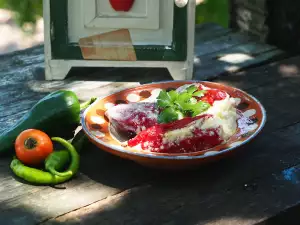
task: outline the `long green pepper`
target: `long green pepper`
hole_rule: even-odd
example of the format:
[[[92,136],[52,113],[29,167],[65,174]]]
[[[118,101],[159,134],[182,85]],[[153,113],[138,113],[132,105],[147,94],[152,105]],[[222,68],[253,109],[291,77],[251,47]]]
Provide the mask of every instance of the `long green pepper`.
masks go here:
[[[46,158],[45,163],[45,169],[51,173],[58,176],[66,176],[70,175],[70,173],[69,171],[65,172],[57,172],[64,169],[64,166],[70,163],[70,155],[68,150],[59,150],[61,151],[56,151],[52,153]]]
[[[68,151],[71,156],[71,162],[67,170],[68,174],[68,176],[60,176],[44,171],[34,168],[29,167],[24,165],[21,161],[16,158],[13,159],[10,165],[10,167],[16,176],[17,176],[31,183],[48,185],[53,184],[51,185],[62,183],[70,179],[78,172],[80,160],[79,155],[73,145],[69,142],[59,137],[53,137],[52,140],[58,142],[64,146]],[[58,164],[61,165],[63,164]]]
[[[45,163],[45,169],[51,173],[58,176],[68,176],[70,175],[70,171],[64,172],[57,172],[61,170],[62,170],[65,165],[69,163],[71,156],[68,150],[59,150],[61,151],[56,151],[52,153],[46,158]],[[71,142],[77,151],[79,153],[87,137],[83,131],[84,130],[80,130]]]

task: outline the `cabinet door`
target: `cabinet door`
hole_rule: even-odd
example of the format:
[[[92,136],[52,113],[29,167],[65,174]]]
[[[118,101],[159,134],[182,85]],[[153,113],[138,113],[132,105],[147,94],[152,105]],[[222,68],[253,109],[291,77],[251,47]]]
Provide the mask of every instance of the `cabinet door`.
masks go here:
[[[87,49],[101,54],[94,54],[94,58],[87,59],[106,59],[101,57],[109,47],[114,48],[117,44],[121,49],[124,44],[132,46],[135,55],[134,60],[163,61],[183,61],[186,59],[187,33],[187,7],[179,8],[174,4],[174,0],[134,0],[131,8],[127,11],[119,11],[114,9],[109,0],[62,0],[58,1],[50,1],[52,33],[52,52],[53,58],[60,59],[86,59],[84,53]]]
[[[83,5],[79,7],[83,9],[84,23],[85,28],[97,28],[101,29],[105,28],[107,29],[122,28],[145,29],[159,29],[160,5],[160,0],[132,0],[133,4],[129,11],[119,11],[114,9],[109,0],[85,0]],[[70,15],[70,19],[76,19],[76,14],[73,18],[72,12],[74,9],[74,13],[79,10],[75,8],[77,8],[82,2],[78,1],[69,2]],[[167,16],[172,19],[173,17],[172,13]],[[166,4],[170,4],[170,1],[165,1]],[[172,7],[172,3],[171,5],[166,7]]]

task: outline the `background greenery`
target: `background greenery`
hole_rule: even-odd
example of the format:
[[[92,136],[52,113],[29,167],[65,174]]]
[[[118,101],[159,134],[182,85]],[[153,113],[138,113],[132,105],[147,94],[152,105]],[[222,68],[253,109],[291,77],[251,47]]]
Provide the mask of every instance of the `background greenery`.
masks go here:
[[[38,18],[42,16],[43,12],[43,1],[41,0],[0,0],[0,8],[8,9],[13,11],[14,13],[15,11],[14,18],[16,22],[16,23],[22,27],[26,23],[32,23],[34,24]]]
[[[24,24],[29,23],[34,24],[38,18],[42,17],[43,11],[42,5],[43,1],[41,0],[0,0],[0,8],[3,8],[11,10],[15,12],[14,17],[17,23],[22,28]],[[207,22],[214,22],[219,24],[225,27],[228,27],[228,0],[204,0],[204,2],[197,7],[196,12],[196,23],[199,24]]]
[[[208,22],[212,22],[217,23],[227,28],[229,24],[229,5],[228,0],[205,0],[204,2],[197,6],[196,11],[196,23],[199,24]]]

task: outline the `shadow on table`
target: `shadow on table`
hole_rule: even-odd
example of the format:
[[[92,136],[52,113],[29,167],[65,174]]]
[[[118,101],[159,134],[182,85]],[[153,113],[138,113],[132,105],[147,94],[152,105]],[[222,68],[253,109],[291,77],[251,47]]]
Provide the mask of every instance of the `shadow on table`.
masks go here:
[[[138,68],[140,67],[133,68],[129,67],[124,68],[102,67],[73,67],[69,72],[65,79],[70,82],[75,81],[102,81],[125,82],[135,82],[148,83],[166,80],[173,80],[167,68]],[[45,81],[45,74],[43,68],[41,68],[36,70],[34,75],[34,79],[38,81]],[[47,81],[50,83],[52,81]]]
[[[161,81],[168,80],[173,80],[169,72],[166,68],[72,68],[68,76],[69,78],[76,77],[76,79],[87,79],[83,74],[88,74],[88,79],[99,81],[99,80],[121,82],[133,82],[148,83]]]

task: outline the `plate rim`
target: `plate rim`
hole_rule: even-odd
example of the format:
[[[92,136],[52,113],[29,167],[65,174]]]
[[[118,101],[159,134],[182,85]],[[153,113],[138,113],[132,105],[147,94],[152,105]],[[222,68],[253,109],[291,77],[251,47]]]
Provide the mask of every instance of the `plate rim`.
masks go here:
[[[106,147],[106,148],[123,153],[140,157],[148,158],[161,159],[184,160],[188,160],[201,159],[213,157],[224,154],[238,148],[239,147],[246,144],[252,140],[261,132],[265,125],[267,120],[267,113],[265,108],[262,104],[257,98],[250,94],[238,88],[223,84],[215,82],[210,81],[190,80],[171,80],[169,81],[165,81],[153,82],[142,84],[136,87],[126,88],[123,89],[105,96],[100,97],[89,106],[85,109],[81,117],[81,123],[83,131],[95,142]],[[212,154],[204,155],[206,154],[200,155],[185,156],[176,155],[172,156],[171,154],[167,156],[165,155],[157,155],[154,153],[149,152],[145,153],[141,153],[137,152],[129,151],[118,146],[114,146],[101,141],[93,135],[91,133],[87,128],[85,123],[85,119],[88,112],[90,108],[99,101],[109,96],[114,95],[123,91],[137,88],[137,87],[141,88],[142,86],[155,84],[170,83],[177,83],[175,82],[198,83],[207,83],[218,84],[224,86],[226,86],[239,91],[252,98],[259,105],[262,112],[262,120],[260,125],[255,132],[251,135],[245,140],[238,144],[227,148]],[[206,150],[210,153],[209,149]],[[101,149],[98,145],[97,147]]]

